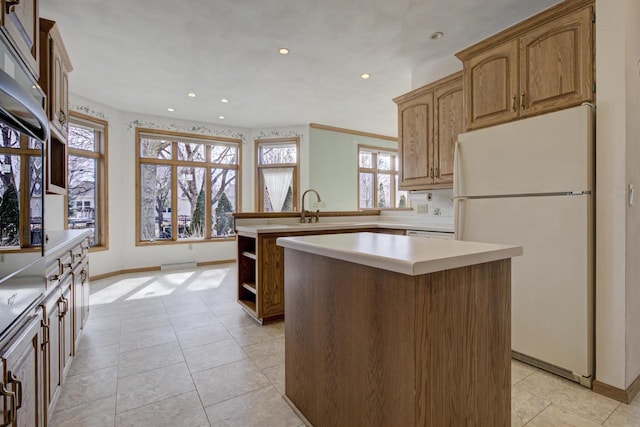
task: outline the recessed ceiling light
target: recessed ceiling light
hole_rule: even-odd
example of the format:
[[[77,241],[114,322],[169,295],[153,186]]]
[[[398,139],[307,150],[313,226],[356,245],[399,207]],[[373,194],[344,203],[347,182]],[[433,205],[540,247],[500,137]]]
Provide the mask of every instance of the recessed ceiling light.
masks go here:
[[[287,48],[279,48],[278,51],[281,55],[287,55],[289,53],[289,49]]]
[[[172,112],[174,112],[174,108],[169,107],[168,109],[167,107],[167,111]]]
[[[187,95],[187,96],[192,98],[197,96],[196,95],[194,92],[189,92]]]
[[[228,99],[224,98],[222,98],[221,101],[223,103],[228,103],[229,101]]]
[[[360,77],[363,79],[368,79],[372,76],[371,75],[367,73],[362,73]]]
[[[225,117],[221,115],[217,117],[219,118],[217,119],[224,120]]]
[[[445,35],[444,34],[443,32],[433,32],[430,37],[432,40],[436,40],[441,38]]]

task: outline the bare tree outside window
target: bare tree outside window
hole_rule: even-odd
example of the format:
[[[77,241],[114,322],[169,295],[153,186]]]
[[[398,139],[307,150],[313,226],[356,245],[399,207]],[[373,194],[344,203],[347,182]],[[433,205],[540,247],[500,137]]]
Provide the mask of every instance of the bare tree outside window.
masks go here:
[[[73,112],[71,116],[69,130],[68,147],[67,214],[67,226],[71,229],[87,229],[91,230],[90,241],[91,246],[107,246],[106,225],[106,151],[108,122]]]
[[[234,231],[231,217],[227,215],[237,209],[238,192],[237,175],[240,158],[240,141],[217,140],[216,138],[185,134],[165,135],[161,132],[137,129],[137,139],[139,144],[138,159],[140,170],[137,192],[139,211],[138,221],[140,233],[138,237],[139,242],[194,240],[228,236]]]
[[[398,167],[397,154],[395,150],[386,149],[370,146],[358,145],[358,209],[407,207],[407,191],[398,191]]]

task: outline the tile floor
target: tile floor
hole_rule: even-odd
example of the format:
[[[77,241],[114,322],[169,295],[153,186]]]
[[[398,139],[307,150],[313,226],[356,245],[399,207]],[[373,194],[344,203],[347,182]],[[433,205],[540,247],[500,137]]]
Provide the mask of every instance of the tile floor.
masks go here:
[[[91,311],[89,322],[57,404],[52,422],[54,426],[252,426],[299,426],[304,425],[281,397],[284,390],[284,322],[259,327],[235,302],[235,264],[214,267],[192,270],[129,274],[92,282]],[[512,426],[640,426],[640,397],[629,405],[620,404],[575,384],[522,363],[512,361]]]

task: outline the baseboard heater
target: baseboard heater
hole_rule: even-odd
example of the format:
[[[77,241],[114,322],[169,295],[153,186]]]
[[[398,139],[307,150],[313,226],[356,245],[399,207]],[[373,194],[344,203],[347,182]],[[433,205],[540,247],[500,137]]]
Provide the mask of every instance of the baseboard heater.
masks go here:
[[[194,269],[197,267],[197,263],[195,261],[191,261],[189,262],[173,263],[161,264],[160,269],[162,270],[160,271],[173,270],[190,269]]]
[[[568,370],[559,367],[512,350],[512,358],[547,371],[570,380],[578,383],[585,387],[592,388],[592,377],[585,377]]]

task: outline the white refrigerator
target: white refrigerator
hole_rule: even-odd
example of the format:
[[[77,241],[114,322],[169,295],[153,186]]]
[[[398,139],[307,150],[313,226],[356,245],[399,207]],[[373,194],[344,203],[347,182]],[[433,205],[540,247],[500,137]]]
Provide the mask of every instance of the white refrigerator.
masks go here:
[[[590,105],[577,107],[458,135],[455,159],[454,196],[456,239],[523,245],[524,255],[512,259],[512,348],[514,357],[590,386],[594,363],[594,194],[594,140],[593,113]]]

